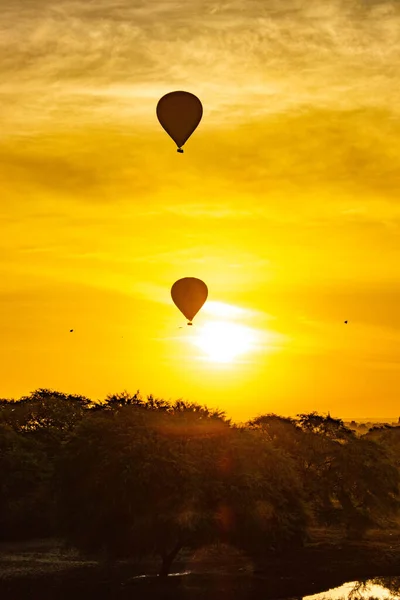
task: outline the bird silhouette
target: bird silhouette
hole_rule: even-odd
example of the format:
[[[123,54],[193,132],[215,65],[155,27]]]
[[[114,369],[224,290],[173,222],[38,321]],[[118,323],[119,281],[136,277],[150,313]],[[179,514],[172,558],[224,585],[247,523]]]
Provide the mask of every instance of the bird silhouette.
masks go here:
[[[70,332],[73,332],[73,329],[71,329]]]
[[[349,322],[347,320],[343,322],[346,324]]]

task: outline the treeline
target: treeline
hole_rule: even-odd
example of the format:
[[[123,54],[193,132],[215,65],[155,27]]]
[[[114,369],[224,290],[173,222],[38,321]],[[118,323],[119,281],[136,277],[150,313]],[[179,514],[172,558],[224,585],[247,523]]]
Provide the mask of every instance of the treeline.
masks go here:
[[[400,418],[399,420],[391,423],[387,422],[365,422],[359,423],[353,420],[352,421],[344,422],[345,425],[351,429],[360,433],[360,434],[364,434],[371,430],[376,428],[380,429],[384,427],[400,427]]]
[[[122,394],[108,396],[103,403],[94,403],[87,398],[42,389],[18,400],[0,400],[0,538],[4,540],[59,536],[85,553],[100,555],[107,559],[158,555],[161,559],[160,574],[166,575],[180,550],[221,542],[231,544],[253,556],[273,549],[278,550],[304,544],[311,526],[341,526],[346,536],[362,536],[369,528],[389,526],[396,517],[400,504],[400,427],[376,428],[361,437],[345,426],[342,420],[314,413],[298,415],[295,420],[271,414],[258,417],[241,426],[233,424],[223,412],[183,401],[169,402],[149,396]]]

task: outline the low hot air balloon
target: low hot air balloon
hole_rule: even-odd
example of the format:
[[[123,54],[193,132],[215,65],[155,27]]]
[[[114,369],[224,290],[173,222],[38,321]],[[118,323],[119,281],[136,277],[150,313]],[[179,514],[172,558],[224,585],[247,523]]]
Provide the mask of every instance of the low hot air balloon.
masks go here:
[[[203,113],[203,109],[201,101],[193,94],[183,91],[175,91],[165,95],[159,100],[156,110],[158,120],[164,129],[177,145],[179,153],[183,153],[182,147],[197,127],[201,120]]]
[[[206,285],[202,280],[192,277],[185,277],[175,282],[171,289],[171,296],[174,303],[182,313],[188,320],[188,325],[192,325],[192,320],[204,304],[208,296],[208,289]]]

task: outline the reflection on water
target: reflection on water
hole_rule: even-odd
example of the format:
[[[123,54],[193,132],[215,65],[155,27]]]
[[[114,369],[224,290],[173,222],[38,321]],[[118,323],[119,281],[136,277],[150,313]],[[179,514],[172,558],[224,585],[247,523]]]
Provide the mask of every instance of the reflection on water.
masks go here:
[[[398,600],[400,597],[400,577],[384,577],[380,578],[376,578],[363,581],[358,581],[348,582],[339,587],[317,594],[304,597],[303,600],[368,600],[372,599],[385,600],[394,599]]]
[[[187,575],[191,573],[191,571],[183,571],[185,572],[180,572],[170,573],[168,576],[168,577],[181,576]],[[144,575],[141,575],[135,576],[130,579],[130,581],[140,579],[149,578],[151,579],[155,577],[151,575],[142,574]]]
[[[348,582],[339,587],[330,589],[326,591],[316,594],[307,596],[299,596],[288,598],[288,600],[393,600],[400,600],[400,577],[380,577],[372,579],[367,579],[363,581],[356,581]],[[124,585],[128,585],[136,581],[145,579],[155,582],[159,579],[159,575],[143,575],[132,576]],[[180,572],[170,573],[167,578],[191,575],[193,571],[187,570]],[[232,581],[235,586],[235,578],[233,577]]]

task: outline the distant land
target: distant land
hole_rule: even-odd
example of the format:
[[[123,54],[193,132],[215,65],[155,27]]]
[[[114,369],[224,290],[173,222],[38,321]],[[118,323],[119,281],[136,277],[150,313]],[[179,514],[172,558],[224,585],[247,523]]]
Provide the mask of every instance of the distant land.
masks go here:
[[[366,417],[362,418],[356,417],[350,417],[342,418],[343,421],[346,422],[354,421],[360,423],[374,422],[383,423],[398,423],[399,417],[400,416],[395,416],[397,417]]]

